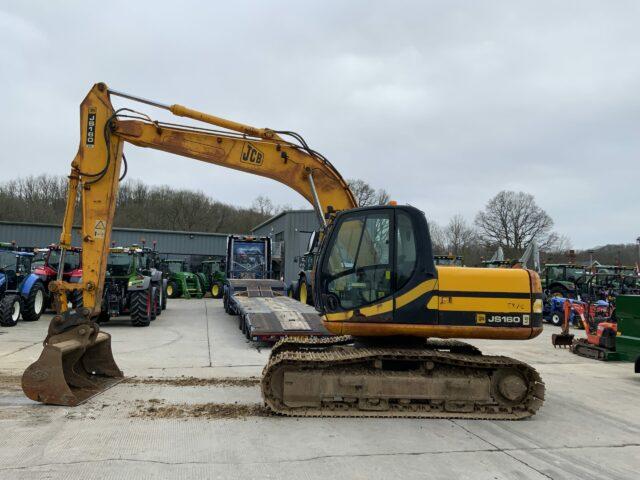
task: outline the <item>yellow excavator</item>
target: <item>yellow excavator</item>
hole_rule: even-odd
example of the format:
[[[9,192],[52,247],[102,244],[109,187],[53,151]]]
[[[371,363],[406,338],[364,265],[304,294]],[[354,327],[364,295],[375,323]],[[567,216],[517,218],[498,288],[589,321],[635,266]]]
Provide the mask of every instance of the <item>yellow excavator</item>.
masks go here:
[[[424,214],[416,208],[394,204],[359,209],[350,188],[332,164],[294,132],[255,128],[176,105],[166,105],[110,89],[102,82],[93,87],[80,106],[81,139],[78,152],[71,165],[67,203],[60,242],[61,256],[70,246],[77,196],[81,196],[83,277],[80,285],[59,280],[50,283],[59,310],[52,319],[40,358],[25,370],[22,380],[23,391],[30,399],[51,404],[75,406],[124,378],[111,353],[110,335],[101,331],[94,318],[99,314],[119,181],[127,174],[123,143],[156,149],[274,179],[294,189],[312,204],[322,224],[314,252],[313,287],[314,303],[327,329],[337,335],[321,339],[287,338],[274,345],[260,382],[265,403],[274,413],[295,416],[348,416],[507,419],[525,418],[535,413],[544,401],[544,384],[534,367],[508,357],[483,355],[477,348],[456,338],[524,340],[536,337],[542,330],[542,290],[537,273],[524,269],[435,268],[428,226]],[[168,110],[173,114],[209,124],[205,127],[160,122],[130,108],[113,109],[112,95]],[[67,292],[82,288],[83,308],[68,309]]]

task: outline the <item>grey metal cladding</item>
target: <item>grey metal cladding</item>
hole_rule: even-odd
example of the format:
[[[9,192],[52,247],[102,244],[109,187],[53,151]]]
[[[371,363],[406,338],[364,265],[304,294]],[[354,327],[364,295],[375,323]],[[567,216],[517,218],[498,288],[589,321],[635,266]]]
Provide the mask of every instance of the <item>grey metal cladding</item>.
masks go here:
[[[141,244],[144,239],[147,246],[152,247],[153,242],[157,241],[157,250],[164,253],[171,253],[185,255],[226,255],[226,234],[218,233],[172,231],[123,228],[115,227],[112,231],[112,241],[117,245]],[[59,241],[61,227],[56,225],[12,222],[0,222],[0,241],[16,241],[19,246],[30,247],[43,247]],[[78,227],[73,229],[72,244],[77,246],[81,245]]]

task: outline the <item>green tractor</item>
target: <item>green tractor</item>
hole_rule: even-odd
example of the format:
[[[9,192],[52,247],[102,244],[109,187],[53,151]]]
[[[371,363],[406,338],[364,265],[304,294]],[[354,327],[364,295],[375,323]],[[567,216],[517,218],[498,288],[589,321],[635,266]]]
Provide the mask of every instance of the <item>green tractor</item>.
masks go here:
[[[560,296],[566,298],[576,298],[578,294],[577,285],[578,280],[585,277],[587,274],[586,268],[573,264],[545,264],[543,270],[540,275],[543,291],[550,296]]]
[[[152,272],[148,270],[143,257],[143,250],[137,246],[131,247],[114,247],[110,249],[107,261],[107,265],[101,312],[98,320],[101,324],[108,321],[113,317],[129,315],[133,326],[142,327],[148,326],[161,312],[161,274],[157,271]]]
[[[224,259],[212,259],[201,262],[200,271],[196,273],[205,292],[210,292],[213,298],[222,298],[224,291],[224,285],[227,279],[225,272],[225,264]]]
[[[168,298],[183,298],[187,299],[194,298],[202,298],[205,291],[198,276],[190,271],[186,261],[174,259],[176,260],[163,260],[161,266],[162,271],[168,276],[167,291]]]

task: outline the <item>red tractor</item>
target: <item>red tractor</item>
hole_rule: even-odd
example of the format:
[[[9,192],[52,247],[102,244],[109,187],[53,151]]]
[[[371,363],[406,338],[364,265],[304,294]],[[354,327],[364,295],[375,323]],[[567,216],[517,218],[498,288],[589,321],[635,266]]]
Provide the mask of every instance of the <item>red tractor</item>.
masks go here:
[[[39,277],[45,286],[46,297],[45,308],[54,308],[51,304],[51,296],[48,287],[49,283],[58,277],[58,272],[61,260],[61,252],[58,245],[52,244],[45,248],[36,250],[37,259],[34,266],[33,273]],[[65,251],[62,261],[63,265],[62,276],[62,280],[72,283],[76,283],[80,282],[82,276],[81,255],[81,248],[71,247]],[[69,298],[74,308],[81,306],[82,298],[81,291],[75,289],[72,293]]]
[[[552,334],[552,344],[556,347],[569,347],[573,353],[589,358],[605,360],[608,354],[615,351],[615,344],[617,333],[617,324],[612,318],[613,312],[610,306],[599,302],[592,304],[574,301],[564,301],[564,320],[561,334]],[[572,311],[580,320],[586,334],[586,338],[574,339],[574,335],[569,333],[570,318]]]

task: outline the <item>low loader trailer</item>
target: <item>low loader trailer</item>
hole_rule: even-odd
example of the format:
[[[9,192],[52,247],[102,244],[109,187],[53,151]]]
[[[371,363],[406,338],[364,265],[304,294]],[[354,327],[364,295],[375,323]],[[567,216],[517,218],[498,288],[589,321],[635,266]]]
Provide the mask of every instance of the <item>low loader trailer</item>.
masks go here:
[[[285,282],[272,278],[273,274],[271,267],[271,246],[269,237],[242,237],[233,235],[228,238],[227,253],[227,278],[224,288],[223,300],[225,311],[229,314],[238,316],[238,327],[249,341],[274,342],[283,337],[291,336],[320,337],[331,336],[330,332],[323,327],[320,317],[314,308],[287,296]]]

